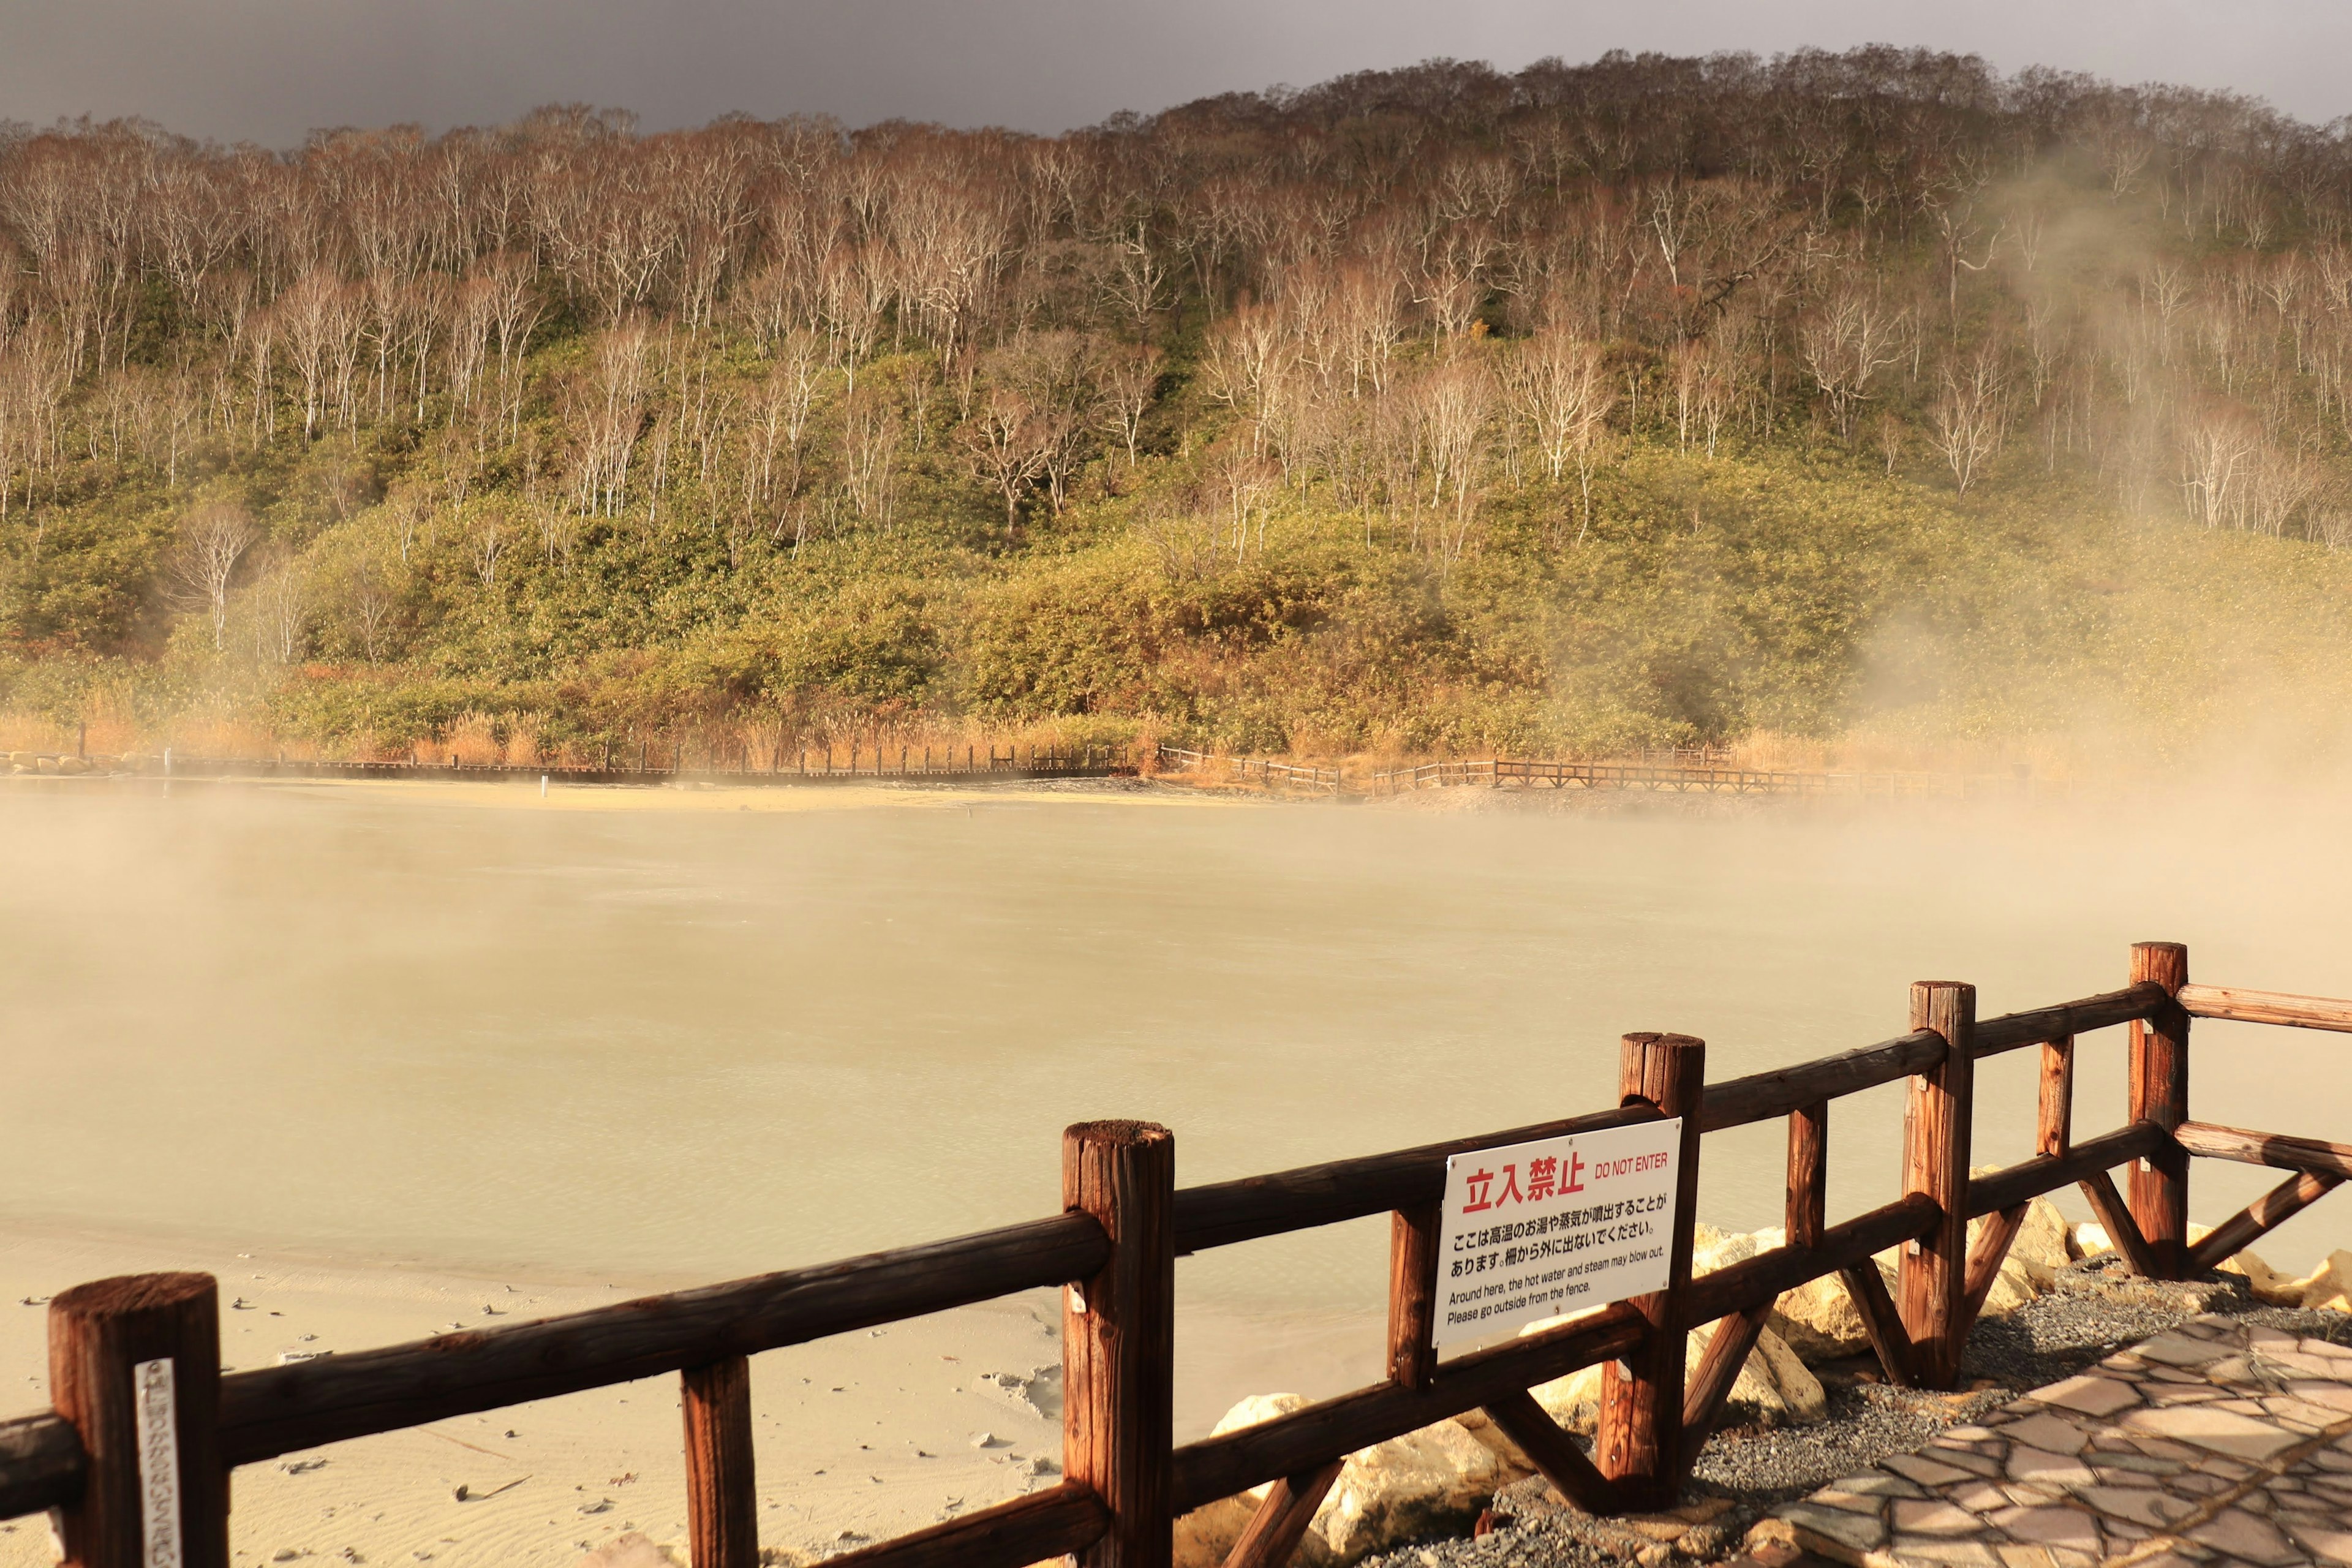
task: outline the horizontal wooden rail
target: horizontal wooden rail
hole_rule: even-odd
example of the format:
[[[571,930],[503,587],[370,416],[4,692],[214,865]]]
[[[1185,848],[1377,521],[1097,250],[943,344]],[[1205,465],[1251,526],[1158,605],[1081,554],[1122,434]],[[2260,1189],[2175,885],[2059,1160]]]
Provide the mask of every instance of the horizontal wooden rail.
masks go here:
[[[446,1334],[434,1339],[234,1374],[222,1378],[223,1447],[229,1464],[249,1463],[319,1445],[685,1369],[1087,1277],[1102,1267],[1110,1250],[1100,1224],[1086,1215],[1067,1215],[976,1235],[646,1299],[535,1322]]]
[[[2294,1026],[2338,1032],[2352,1032],[2352,1001],[2221,986],[2191,984],[2180,986],[2177,1001],[2192,1016]]]
[[[12,1518],[67,1504],[79,1495],[87,1461],[79,1435],[64,1418],[51,1413],[0,1422],[0,1519]]]
[[[1975,1026],[1974,1053],[1979,1058],[2013,1049],[2071,1037],[2146,1017],[2170,1001],[2163,986],[2145,982],[2118,991],[2041,1008],[1980,1020]]]
[[[1440,1367],[1427,1388],[1417,1391],[1387,1382],[1319,1403],[1263,1423],[1180,1447],[1174,1452],[1172,1507],[1179,1514],[1286,1476],[1307,1472],[1341,1456],[1392,1438],[1628,1352],[1641,1340],[1645,1325],[1634,1309],[1622,1303],[1556,1328],[1466,1354]]]
[[[1923,1029],[1873,1046],[1710,1086],[1706,1095],[1701,1131],[1712,1131],[1781,1117],[1817,1102],[1899,1079],[1940,1062],[1945,1047],[1941,1037]],[[2106,994],[1981,1021],[1975,1026],[1974,1053],[1978,1058],[2141,1018],[2168,1000],[2161,986],[2142,984]]]
[[[2174,1134],[2180,1146],[2194,1155],[2285,1170],[2352,1177],[2352,1145],[2282,1134],[2267,1133],[2197,1121],[2184,1122]]]
[[[1947,1047],[1941,1037],[1924,1029],[1877,1045],[1708,1086],[1704,1095],[1700,1131],[1713,1131],[1781,1117],[1828,1100],[1906,1078],[1942,1060]]]
[[[828,1568],[1018,1568],[1087,1549],[1108,1533],[1110,1515],[1099,1496],[1088,1486],[1067,1482],[904,1536],[827,1558]]]
[[[2076,1184],[2096,1173],[2150,1155],[2165,1146],[2168,1141],[2162,1130],[2151,1123],[2139,1123],[2074,1143],[2064,1156],[2035,1156],[1970,1181],[1968,1207],[1972,1219],[2028,1202],[2033,1197]]]
[[[1888,1247],[1926,1235],[1940,1222],[1941,1208],[1925,1194],[1915,1194],[1826,1228],[1817,1245],[1780,1247],[1694,1279],[1684,1299],[1681,1328],[1687,1330],[1765,1302],[1819,1276],[1843,1269]]]
[[[1444,1196],[1445,1160],[1451,1155],[1503,1145],[1620,1127],[1659,1119],[1655,1109],[1638,1105],[1366,1157],[1353,1158],[1180,1190],[1174,1196],[1176,1244],[1180,1253],[1190,1253],[1380,1214],[1438,1205]]]

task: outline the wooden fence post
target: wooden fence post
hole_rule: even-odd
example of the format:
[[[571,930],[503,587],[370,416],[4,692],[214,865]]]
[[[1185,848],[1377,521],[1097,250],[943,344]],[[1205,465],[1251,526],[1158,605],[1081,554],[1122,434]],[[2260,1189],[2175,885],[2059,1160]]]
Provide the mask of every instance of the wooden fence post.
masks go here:
[[[1787,1244],[1794,1247],[1817,1246],[1826,1226],[1826,1167],[1829,1103],[1823,1100],[1791,1112],[1788,1120],[1787,1184],[1784,1205],[1784,1224]]]
[[[1400,1387],[1418,1391],[1429,1388],[1436,1364],[1433,1334],[1442,1205],[1395,1211],[1391,1217],[1391,1267],[1389,1302],[1389,1377]]]
[[[1624,1102],[1647,1101],[1668,1117],[1683,1117],[1677,1195],[1669,1246],[1668,1282],[1664,1290],[1633,1300],[1631,1305],[1647,1320],[1651,1330],[1629,1356],[1604,1368],[1595,1457],[1600,1469],[1617,1488],[1622,1507],[1636,1510],[1670,1507],[1682,1473],[1683,1420],[1685,1387],[1685,1334],[1677,1325],[1682,1298],[1690,1283],[1700,1141],[1697,1117],[1705,1083],[1705,1042],[1681,1035],[1644,1033],[1622,1037],[1620,1089]]]
[[[1099,1273],[1064,1290],[1065,1471],[1068,1480],[1093,1488],[1110,1512],[1110,1527],[1102,1541],[1078,1555],[1079,1568],[1170,1568],[1172,1550],[1171,1510],[1174,1141],[1168,1130],[1150,1123],[1115,1121],[1076,1124],[1064,1133],[1063,1196],[1066,1209],[1086,1212],[1100,1222],[1111,1241],[1110,1258]]]
[[[2187,1277],[2189,1155],[2169,1137],[2189,1116],[2189,1016],[2175,1004],[2160,1010],[2153,1019],[2131,1023],[2128,1064],[2128,1105],[2131,1121],[2153,1122],[2168,1135],[2164,1146],[2133,1166],[2129,1175],[2129,1207],[2147,1245],[2157,1279],[2178,1279]],[[2180,943],[2139,942],[2133,945],[2130,973],[2133,984],[2154,982],[2174,995],[2188,980],[2187,948]]]
[[[759,1544],[748,1358],[738,1356],[686,1370],[681,1375],[689,1529],[689,1561],[698,1568],[759,1568]]]
[[[1966,1332],[1964,1307],[1968,1221],[1968,1186],[1971,1141],[1975,987],[1961,982],[1918,982],[1911,989],[1911,1026],[1941,1034],[1948,1046],[1942,1062],[1911,1079],[1905,1126],[1906,1193],[1926,1194],[1939,1205],[1943,1215],[1935,1231],[1905,1246],[1899,1262],[1899,1312],[1913,1346],[1913,1367],[1922,1387],[1941,1389],[1955,1386]]]
[[[227,1526],[228,1479],[219,1443],[219,1343],[216,1281],[207,1273],[163,1273],[110,1279],[72,1287],[51,1301],[48,1325],[51,1384],[56,1409],[76,1428],[89,1459],[86,1482],[78,1502],[61,1511],[66,1563],[79,1568],[230,1568]]]

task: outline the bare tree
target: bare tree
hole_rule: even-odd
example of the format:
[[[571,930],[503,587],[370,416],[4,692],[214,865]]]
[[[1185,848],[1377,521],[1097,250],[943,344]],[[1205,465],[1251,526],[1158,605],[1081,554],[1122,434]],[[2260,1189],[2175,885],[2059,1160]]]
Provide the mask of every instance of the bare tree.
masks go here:
[[[352,568],[349,586],[349,607],[364,657],[370,664],[380,662],[386,649],[387,637],[397,601],[384,573],[369,555],[362,555]]]
[[[1008,534],[1017,527],[1019,503],[1045,472],[1049,433],[1034,409],[1017,393],[1005,386],[991,386],[977,399],[976,407],[961,430],[961,447],[972,474],[996,490],[1004,502]]]
[[[1942,390],[1931,412],[1931,442],[1954,474],[1959,492],[1965,495],[1987,461],[1998,451],[2006,429],[2005,376],[1999,354],[1989,344],[1958,363],[1948,363],[1941,372]]]
[[[313,608],[310,574],[299,557],[284,556],[275,562],[253,591],[258,607],[255,624],[258,650],[263,657],[281,665],[289,665],[301,657],[307,646]]]
[[[1421,445],[1430,475],[1432,512],[1443,518],[1449,491],[1452,499],[1452,521],[1442,523],[1436,534],[1440,562],[1451,564],[1465,554],[1480,493],[1485,444],[1494,391],[1494,378],[1480,355],[1456,352],[1431,365],[1412,384],[1413,405],[1421,431]]]
[[[1158,350],[1145,346],[1113,355],[1103,369],[1101,407],[1108,419],[1110,433],[1125,446],[1130,469],[1137,465],[1141,426],[1156,397],[1162,359]]]
[[[251,515],[240,505],[230,501],[213,501],[198,506],[184,517],[171,561],[172,574],[187,599],[209,614],[215,651],[224,648],[229,592],[239,564],[260,537]]]
[[[1901,362],[1905,354],[1908,323],[1906,313],[1888,305],[1872,286],[1849,279],[1836,287],[1799,325],[1800,355],[1828,405],[1840,439],[1851,438],[1853,408],[1869,395],[1878,374]]]
[[[1577,469],[1580,492],[1580,543],[1589,530],[1591,513],[1591,476],[1617,393],[1597,346],[1557,327],[1548,327],[1525,342],[1505,363],[1505,385],[1517,414],[1530,427],[1552,483],[1559,483],[1571,462]]]

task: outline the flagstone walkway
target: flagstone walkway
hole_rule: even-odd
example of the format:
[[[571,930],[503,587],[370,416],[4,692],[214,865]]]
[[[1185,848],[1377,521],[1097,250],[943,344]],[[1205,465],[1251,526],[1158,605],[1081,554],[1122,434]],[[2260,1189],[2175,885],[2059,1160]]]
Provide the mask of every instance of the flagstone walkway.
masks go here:
[[[1917,1453],[1892,1458],[1781,1509],[1750,1533],[1751,1549],[1774,1544],[1868,1568],[2352,1568],[2352,1349],[2210,1314],[2106,1359],[2090,1371],[2011,1402],[1976,1426],[1949,1427]]]

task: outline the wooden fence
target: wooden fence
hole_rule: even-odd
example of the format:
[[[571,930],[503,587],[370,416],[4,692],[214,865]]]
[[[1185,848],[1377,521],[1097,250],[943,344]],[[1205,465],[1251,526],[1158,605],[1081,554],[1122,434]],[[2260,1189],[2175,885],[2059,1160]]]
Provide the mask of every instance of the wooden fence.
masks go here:
[[[905,780],[1097,778],[1136,771],[1129,747],[883,746],[861,742],[777,752],[767,766],[689,765],[683,747],[619,749],[594,765],[479,764],[418,755],[400,761],[340,762],[278,758],[89,757],[60,752],[13,752],[26,771],[47,773],[136,773],[193,779],[267,778],[486,780],[547,778],[557,783],[626,785],[709,783],[744,786]],[[2054,786],[2026,774],[1771,771],[1729,766],[1718,753],[1700,751],[1646,753],[1628,761],[1557,762],[1492,759],[1436,762],[1348,776],[1342,768],[1220,754],[1162,744],[1154,754],[1160,769],[1192,779],[1318,795],[1386,796],[1440,787],[1634,790],[1675,794],[1960,797],[2047,793]]]
[[[1664,1033],[1623,1037],[1619,1104],[1567,1120],[1232,1181],[1178,1188],[1172,1135],[1148,1122],[1095,1122],[1070,1128],[1063,1140],[1063,1213],[1002,1229],[534,1321],[223,1376],[215,1281],[200,1273],[125,1277],[71,1288],[50,1304],[51,1412],[0,1424],[0,1518],[53,1508],[69,1560],[87,1568],[228,1568],[227,1495],[233,1469],[300,1449],[656,1374],[682,1377],[691,1556],[696,1568],[753,1568],[758,1557],[747,1357],[760,1352],[1045,1286],[1063,1289],[1066,1479],[1051,1488],[834,1559],[846,1568],[1012,1568],[1068,1552],[1089,1568],[1166,1568],[1174,1515],[1271,1482],[1228,1568],[1265,1568],[1288,1560],[1348,1453],[1481,1407],[1568,1497],[1594,1512],[1659,1506],[1677,1494],[1779,1293],[1831,1272],[1846,1280],[1888,1377],[1906,1385],[1950,1387],[1970,1328],[2032,1196],[2079,1183],[2132,1268],[2151,1278],[2186,1278],[2226,1258],[2352,1174],[2352,1145],[2210,1125],[2189,1119],[2189,1025],[2199,1016],[2352,1032],[2352,1003],[2188,984],[2184,947],[2141,943],[2122,990],[1979,1021],[1971,985],[1933,981],[1913,986],[1910,1032],[1875,1046],[1709,1085],[1702,1040]],[[1432,1349],[1445,1159],[1459,1152],[1681,1116],[1680,1191],[1664,1289],[1439,1363]],[[1173,1272],[1183,1255],[1384,1213],[1392,1215],[1387,1376],[1376,1384],[1181,1448],[1171,1444]],[[1776,1119],[1788,1123],[1787,1244],[1695,1279],[1690,1265],[1701,1134]],[[1903,1192],[1890,1203],[1830,1224],[1823,1181],[1832,1100],[1907,1078]],[[2042,1056],[2036,1153],[1997,1173],[1969,1176],[1975,1064],[2027,1047]],[[2071,1131],[2076,1038],[2127,1025],[2128,1106],[2122,1126],[2080,1140]],[[2190,1155],[2276,1166],[2286,1180],[2192,1247],[2186,1240]],[[1530,1388],[1593,1363],[1604,1365],[1600,1433],[1590,1457],[1535,1402]],[[1718,1328],[1686,1382],[1683,1336],[1707,1322]],[[1898,1288],[1889,1293],[1871,1255],[1900,1245]],[[2131,1163],[2126,1196],[2108,1174]]]
[[[1315,793],[1338,795],[1343,792],[1343,777],[1340,768],[1280,763],[1265,759],[1223,756],[1162,744],[1156,749],[1160,768],[1214,780],[1221,775],[1224,782],[1258,784],[1268,789],[1301,789]]]
[[[134,773],[176,779],[315,778],[320,779],[547,780],[570,784],[659,785],[678,783],[714,783],[732,787],[894,780],[1095,778],[1132,772],[1125,747],[920,746],[852,743],[778,752],[767,768],[689,765],[683,748],[639,746],[635,756],[607,754],[598,765],[466,763],[451,753],[445,763],[431,757],[393,761],[347,762],[275,758],[201,758],[163,754],[142,758],[82,758],[65,753],[9,753],[34,758],[41,773]]]
[[[1838,772],[1759,769],[1731,766],[1709,756],[1686,759],[1578,762],[1549,762],[1495,759],[1433,763],[1374,773],[1363,782],[1364,794],[1387,796],[1426,788],[1470,786],[1598,790],[1636,790],[1674,794],[1836,795],[1890,798],[1917,796],[1964,797],[2044,794],[2052,787],[2030,773],[1972,774],[1913,772]]]

